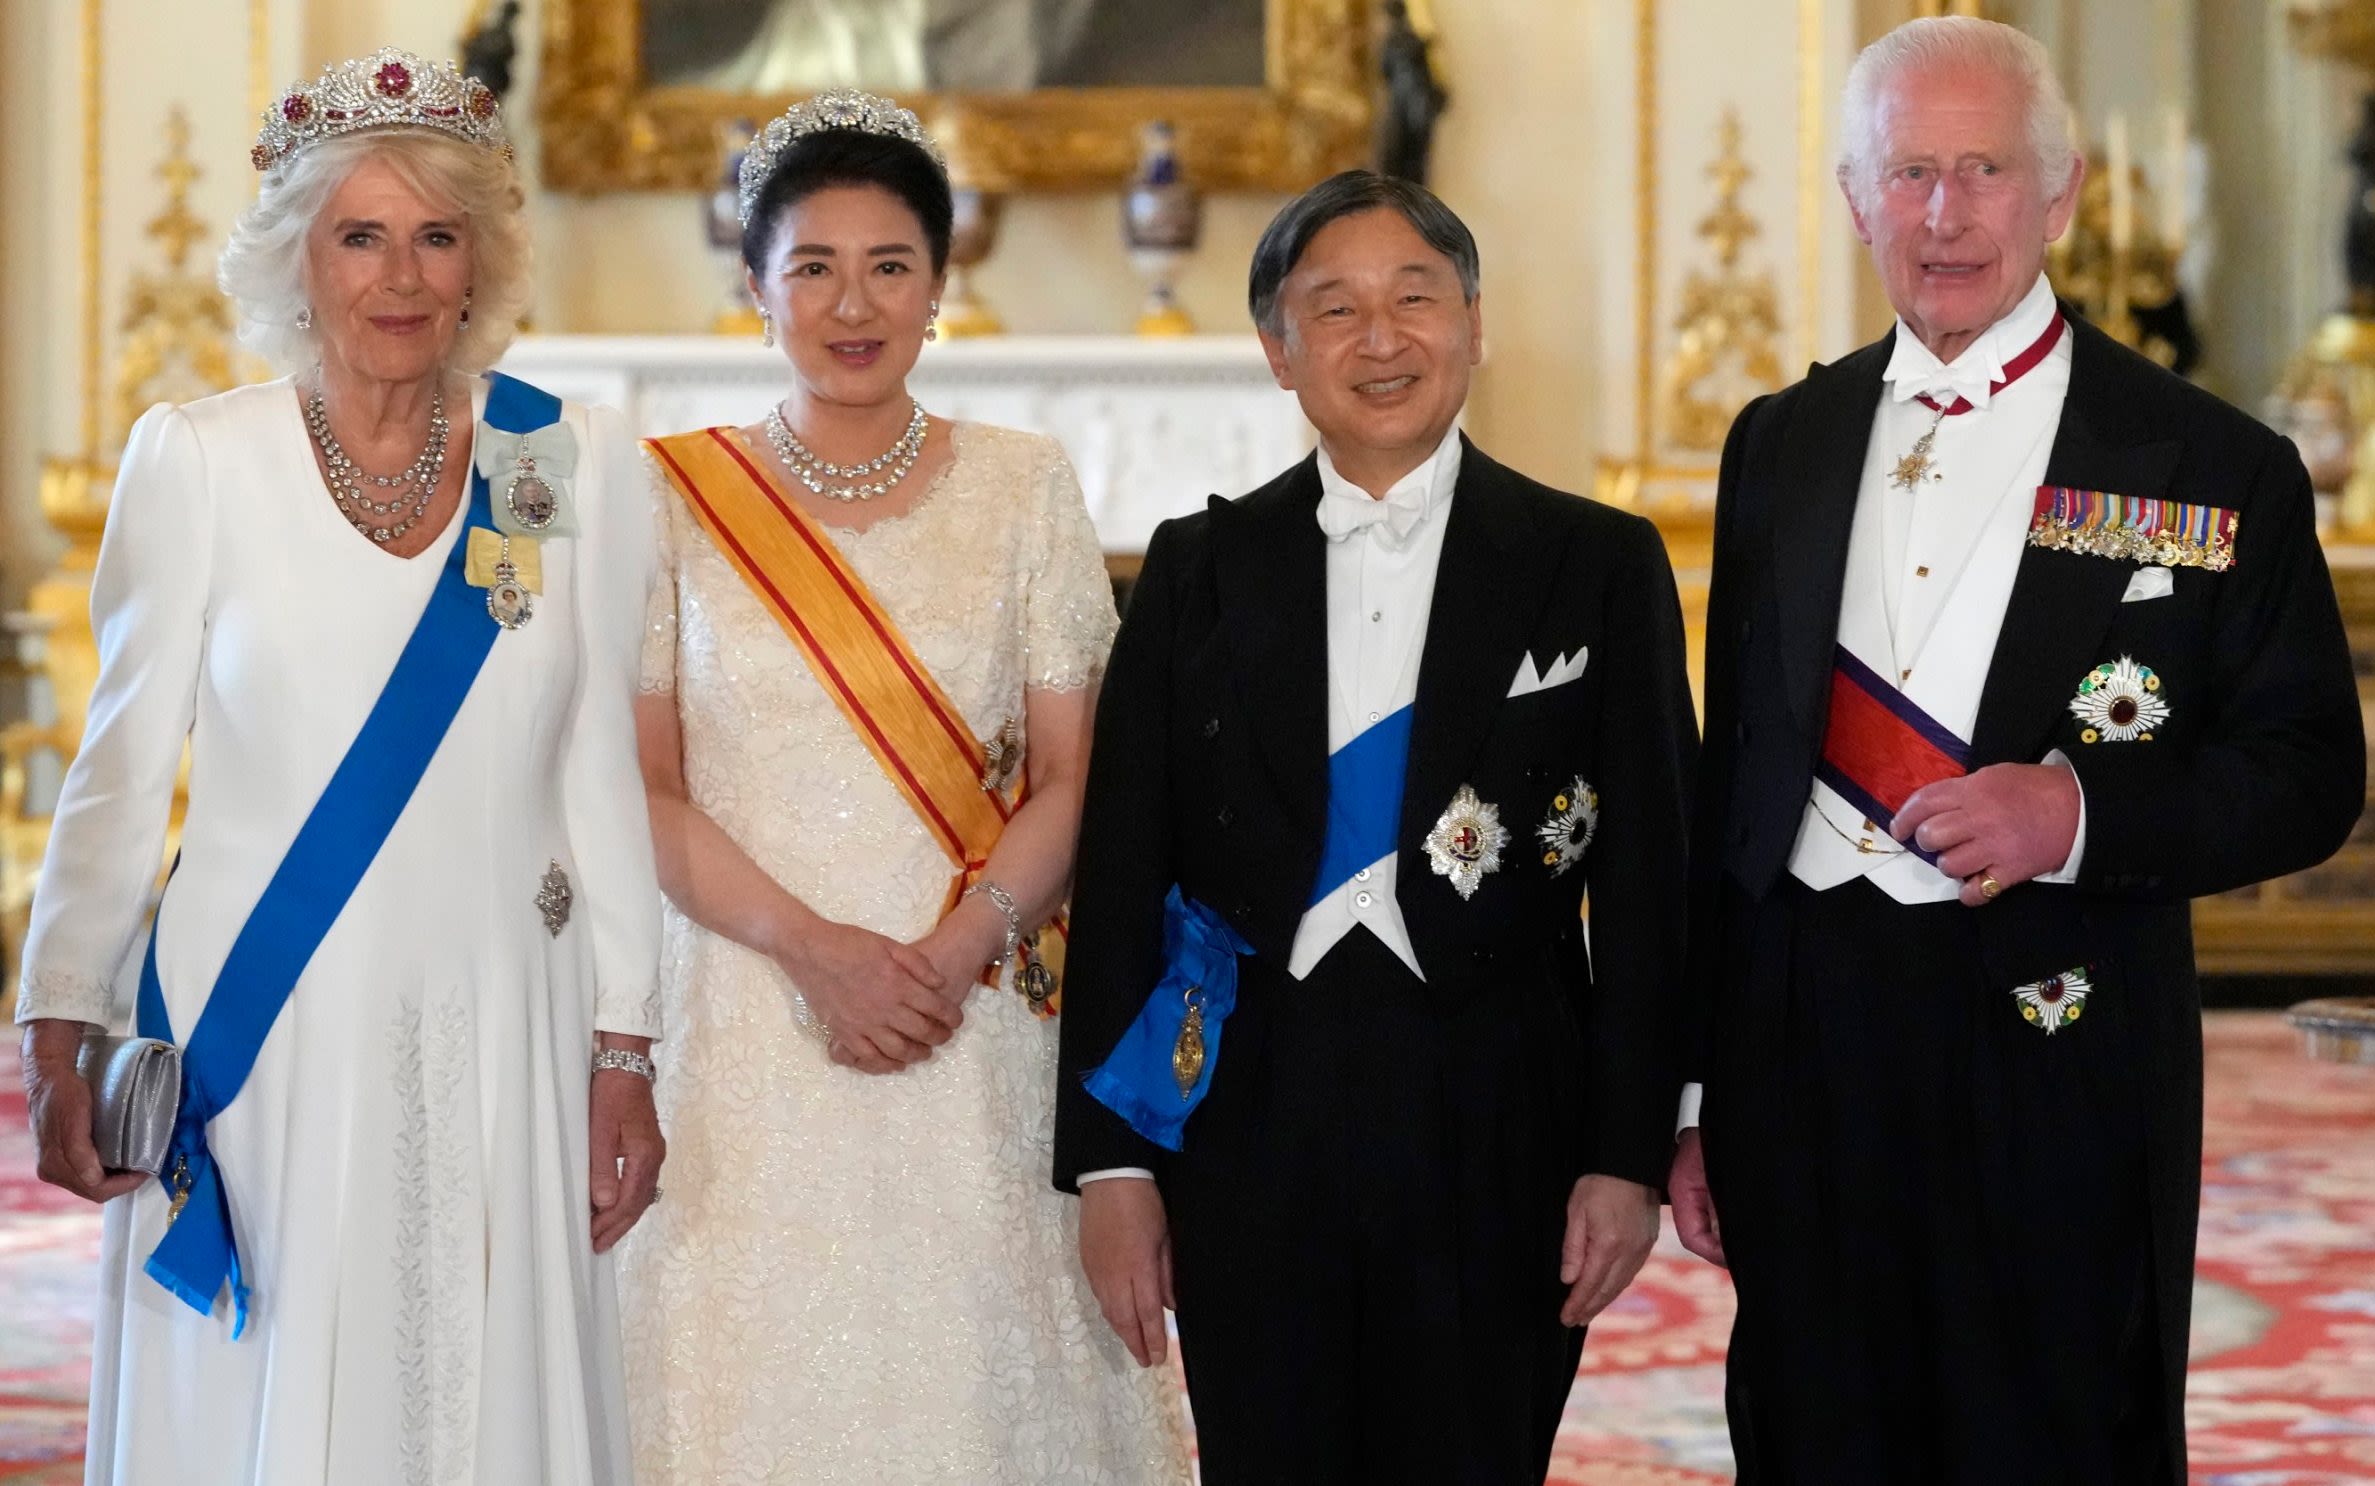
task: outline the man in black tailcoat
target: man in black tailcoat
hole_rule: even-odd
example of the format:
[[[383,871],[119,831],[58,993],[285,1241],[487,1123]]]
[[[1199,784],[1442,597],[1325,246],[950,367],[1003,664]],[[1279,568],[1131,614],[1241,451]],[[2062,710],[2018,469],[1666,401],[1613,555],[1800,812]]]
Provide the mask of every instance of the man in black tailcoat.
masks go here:
[[[1106,1315],[1143,1363],[1162,1357],[1165,1305],[1174,1304],[1207,1483],[1539,1483],[1589,1319],[1624,1289],[1648,1254],[1673,1137],[1687,779],[1695,740],[1676,591],[1659,537],[1647,521],[1545,487],[1493,461],[1455,427],[1483,341],[1475,244],[1460,220],[1418,184],[1352,171],[1313,188],[1270,225],[1252,265],[1251,307],[1280,384],[1296,392],[1321,441],[1317,452],[1254,493],[1163,524],[1154,535],[1103,685],[1085,813],[1064,1004],[1054,1179],[1082,1196],[1081,1257]]]
[[[2044,49],[2012,28],[1964,17],[1910,22],[1868,48],[1847,80],[1841,185],[1900,319],[1894,333],[1744,411],[1722,459],[1708,631],[1705,752],[1693,832],[1691,978],[1705,1021],[1670,1191],[1684,1243],[1731,1269],[1739,1298],[1726,1399],[1743,1486],[2105,1486],[2185,1482],[2182,1403],[2199,1179],[2202,1038],[2188,900],[2305,868],[2335,850],[2364,806],[2364,738],[2351,667],[2300,458],[2284,439],[2063,313],[2040,271],[2047,243],[2066,229],[2084,168]]]

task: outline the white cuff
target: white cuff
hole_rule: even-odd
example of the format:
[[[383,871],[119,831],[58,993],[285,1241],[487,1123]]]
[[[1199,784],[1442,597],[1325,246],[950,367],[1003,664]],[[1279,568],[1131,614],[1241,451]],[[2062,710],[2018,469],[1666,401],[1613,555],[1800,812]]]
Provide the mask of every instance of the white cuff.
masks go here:
[[[2074,768],[2062,750],[2054,749],[2042,762],[2049,766],[2058,766],[2070,771],[2079,791],[2079,807],[2077,824],[2070,853],[2062,867],[2054,872],[2042,875],[2036,880],[2043,883],[2062,884],[2076,884],[2087,841],[2087,814],[2082,781],[2078,781]]]
[[[1076,1184],[1083,1187],[1096,1181],[1123,1178],[1153,1180],[1153,1172],[1142,1168],[1112,1168],[1083,1173],[1078,1176]]]
[[[1691,1082],[1685,1085],[1680,1098],[1676,1126],[1676,1139],[1684,1132],[1699,1125],[1703,1091],[1703,1083]]]

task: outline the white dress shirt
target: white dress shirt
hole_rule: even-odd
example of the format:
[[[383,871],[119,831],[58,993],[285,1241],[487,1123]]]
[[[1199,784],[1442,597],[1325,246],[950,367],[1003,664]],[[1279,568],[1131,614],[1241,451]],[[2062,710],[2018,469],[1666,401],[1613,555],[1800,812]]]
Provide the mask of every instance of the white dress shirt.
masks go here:
[[[1461,462],[1459,434],[1454,428],[1429,458],[1394,483],[1381,500],[1344,479],[1323,447],[1317,459],[1323,494],[1317,517],[1329,539],[1326,551],[1329,713],[1329,749],[1334,754],[1372,726],[1413,703],[1447,517]],[[1303,980],[1345,934],[1365,926],[1417,976],[1424,978],[1397,903],[1397,855],[1391,849],[1306,910],[1292,945],[1287,973]]]
[[[1328,634],[1329,748],[1333,754],[1374,724],[1413,702],[1449,506],[1462,460],[1460,435],[1455,426],[1427,459],[1393,484],[1381,500],[1343,478],[1323,446],[1316,461],[1323,492],[1317,518],[1327,538],[1325,574]],[[1306,910],[1288,956],[1289,976],[1302,980],[1345,934],[1364,927],[1424,980],[1396,898],[1397,856],[1391,850]],[[1149,1177],[1143,1168],[1118,1168],[1080,1174],[1080,1185],[1115,1177]]]
[[[1955,735],[1969,741],[2026,541],[2035,492],[2043,481],[2070,380],[2072,332],[2067,327],[2048,355],[2000,392],[1991,391],[2006,367],[2037,341],[2059,313],[2049,283],[2042,274],[2029,293],[1950,364],[1941,363],[1900,318],[1868,444],[1848,549],[1837,641]],[[1819,780],[1813,783],[1788,870],[1818,892],[1864,876],[1896,902],[1913,904],[1955,901],[1962,883],[1893,841],[1886,820],[1872,820]],[[1934,426],[1929,472],[1909,492],[1891,483],[1899,463]],[[2064,867],[2038,881],[2074,882],[2087,839],[2083,794],[2076,837]],[[1685,1088],[1678,1126],[1698,1124],[1700,1085]],[[1947,418],[1916,399],[1925,393],[1944,406],[1964,397],[1972,409]]]

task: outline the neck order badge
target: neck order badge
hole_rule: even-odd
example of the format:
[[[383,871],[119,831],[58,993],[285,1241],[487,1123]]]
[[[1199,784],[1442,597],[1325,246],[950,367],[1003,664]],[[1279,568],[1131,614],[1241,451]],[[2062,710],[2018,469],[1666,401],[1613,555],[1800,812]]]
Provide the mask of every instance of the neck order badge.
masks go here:
[[[1914,399],[1938,414],[1906,456],[1897,462],[1889,482],[1896,488],[1911,491],[1924,479],[1935,477],[1931,453],[1937,433],[1944,419],[1973,411],[1975,405],[1959,394],[1949,403],[1942,404],[1925,392]],[[2005,364],[2002,379],[1990,382],[1990,397],[2000,393],[2044,361],[2060,340],[2067,323],[2058,309],[2047,329],[2028,348]]]

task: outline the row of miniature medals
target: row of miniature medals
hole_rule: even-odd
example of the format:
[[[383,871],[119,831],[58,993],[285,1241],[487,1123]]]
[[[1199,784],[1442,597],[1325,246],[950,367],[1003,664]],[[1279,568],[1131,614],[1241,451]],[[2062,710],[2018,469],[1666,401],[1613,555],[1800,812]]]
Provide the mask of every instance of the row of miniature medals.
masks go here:
[[[450,430],[442,388],[432,394],[429,436],[420,453],[403,471],[391,476],[371,476],[351,459],[332,431],[320,391],[311,392],[305,404],[306,424],[327,468],[329,489],[342,514],[363,536],[383,547],[404,537],[423,518],[444,476]],[[537,473],[535,456],[522,451],[504,499],[513,520],[528,532],[542,532],[555,522],[559,508],[557,492]],[[503,535],[486,602],[489,615],[506,630],[518,629],[534,615],[532,592],[520,579],[507,535]]]

